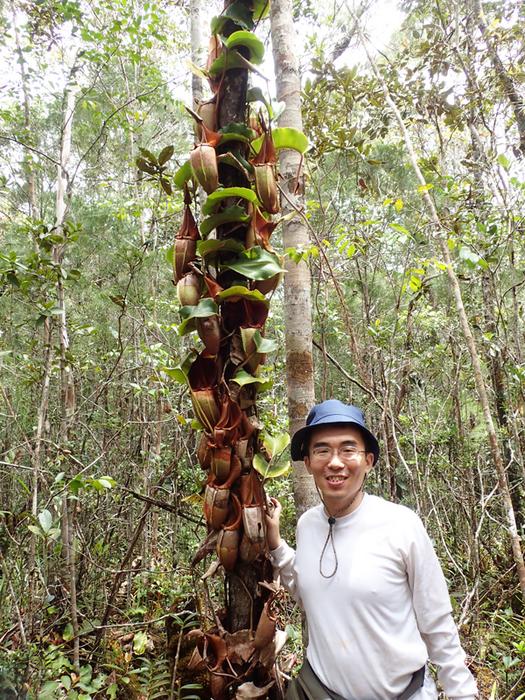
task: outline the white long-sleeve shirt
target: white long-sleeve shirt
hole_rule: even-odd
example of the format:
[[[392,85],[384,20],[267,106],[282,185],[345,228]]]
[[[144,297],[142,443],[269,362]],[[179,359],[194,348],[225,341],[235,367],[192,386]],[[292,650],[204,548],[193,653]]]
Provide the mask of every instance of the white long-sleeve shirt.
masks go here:
[[[324,506],[314,507],[302,515],[298,523],[296,552],[284,542],[271,552],[274,565],[279,571],[282,582],[304,609],[308,624],[309,638],[307,657],[315,673],[324,684],[342,696],[362,700],[392,700],[400,695],[409,684],[412,674],[429,659],[438,666],[438,676],[449,699],[474,700],[477,694],[476,682],[465,664],[465,657],[451,613],[450,599],[442,570],[427,533],[419,517],[408,508],[366,493],[359,507],[348,515],[337,519],[333,531],[338,563],[337,571],[332,578],[322,578],[319,569],[319,561],[329,528]],[[331,572],[336,562],[330,543],[323,556],[323,573]],[[420,692],[413,698],[433,697]]]

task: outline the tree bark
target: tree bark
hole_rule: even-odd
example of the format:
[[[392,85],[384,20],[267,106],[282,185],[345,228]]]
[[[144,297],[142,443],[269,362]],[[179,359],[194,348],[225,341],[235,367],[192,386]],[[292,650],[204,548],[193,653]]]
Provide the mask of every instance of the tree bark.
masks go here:
[[[289,428],[292,434],[304,425],[306,417],[315,400],[312,341],[311,280],[309,265],[304,260],[297,264],[288,259],[285,266],[287,271],[284,282],[284,304],[287,388]],[[276,79],[277,99],[285,103],[286,107],[279,120],[279,126],[295,128],[302,131],[301,96],[299,69],[293,45],[293,39],[295,35],[291,0],[274,0],[270,7],[272,46]],[[304,181],[301,156],[295,151],[285,149],[280,152],[279,167],[282,178],[281,199],[282,212],[284,216],[298,211],[305,212]],[[318,497],[312,477],[306,470],[304,462],[294,462],[293,477],[295,503],[298,515],[317,503]],[[283,224],[283,238],[284,248],[306,249],[310,242],[307,228],[302,217],[297,215]]]

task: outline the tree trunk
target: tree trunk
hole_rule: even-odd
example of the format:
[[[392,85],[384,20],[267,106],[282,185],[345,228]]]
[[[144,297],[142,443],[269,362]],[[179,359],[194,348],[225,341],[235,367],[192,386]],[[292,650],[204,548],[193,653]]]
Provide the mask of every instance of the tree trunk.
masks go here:
[[[36,522],[38,514],[38,501],[42,460],[42,448],[48,411],[51,371],[53,359],[53,351],[51,325],[51,320],[47,317],[44,322],[43,342],[44,356],[44,370],[42,382],[41,396],[37,420],[37,425],[32,453],[32,503],[31,512]],[[30,621],[30,631],[34,633],[34,626],[33,613],[35,609],[35,594],[37,578],[36,573],[36,535],[31,533],[28,567],[29,574],[28,609],[28,617]]]
[[[66,305],[63,279],[60,269],[63,261],[65,244],[61,243],[53,248],[53,259],[57,266],[57,306],[60,311],[58,321],[60,356],[61,402],[62,413],[61,417],[60,442],[63,450],[68,450],[70,428],[76,408],[76,398],[73,374],[69,358],[70,346],[66,314]],[[66,220],[69,177],[68,169],[70,160],[73,122],[76,96],[78,89],[74,81],[77,69],[75,53],[64,92],[64,105],[60,151],[57,179],[55,214],[55,228],[58,234],[64,234],[64,225]],[[71,507],[65,493],[62,505],[62,523],[63,543],[67,577],[66,588],[69,592],[69,603],[73,636],[73,664],[76,671],[80,669],[79,654],[79,631],[76,584],[76,554],[74,546],[74,531],[75,509]]]
[[[310,271],[307,262],[303,261],[296,264],[288,258],[284,283],[284,306],[286,353],[286,367],[289,429],[292,434],[304,425],[306,417],[315,400],[312,342],[311,282]],[[276,79],[277,99],[285,103],[286,107],[279,120],[279,127],[294,127],[302,132],[301,95],[299,68],[293,45],[293,39],[295,35],[291,0],[274,0],[270,7],[272,46]],[[282,212],[285,216],[294,212],[305,213],[304,180],[302,169],[302,157],[295,151],[283,149],[279,157],[280,174],[282,178],[281,195]],[[299,515],[319,501],[312,477],[307,471],[302,460],[294,463],[293,477],[295,506]],[[306,249],[310,242],[307,228],[301,215],[297,215],[283,224],[283,240],[284,248]]]

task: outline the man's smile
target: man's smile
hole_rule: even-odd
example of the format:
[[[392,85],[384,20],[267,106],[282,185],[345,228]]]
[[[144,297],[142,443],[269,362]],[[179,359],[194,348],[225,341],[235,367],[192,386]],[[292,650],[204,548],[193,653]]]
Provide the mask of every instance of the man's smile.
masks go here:
[[[340,483],[347,479],[348,477],[340,475],[330,475],[326,477],[326,480],[330,483]]]

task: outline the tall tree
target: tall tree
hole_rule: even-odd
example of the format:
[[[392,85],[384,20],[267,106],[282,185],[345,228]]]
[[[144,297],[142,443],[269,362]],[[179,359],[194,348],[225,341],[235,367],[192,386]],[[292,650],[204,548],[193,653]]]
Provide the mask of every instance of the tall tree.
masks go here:
[[[310,409],[315,402],[312,337],[311,278],[308,262],[300,258],[298,263],[288,257],[284,285],[284,309],[286,352],[286,380],[288,403],[289,430],[292,434],[303,425]],[[294,44],[296,33],[291,0],[274,0],[270,6],[272,44],[276,82],[277,99],[286,105],[279,119],[279,126],[294,128],[302,132],[301,91],[299,67]],[[283,149],[279,156],[279,168],[282,179],[281,192],[282,211],[286,218],[283,224],[283,248],[303,251],[308,249],[310,241],[306,220],[303,157],[294,150]],[[313,480],[302,462],[295,462],[293,475],[295,504],[299,515],[319,501]]]

